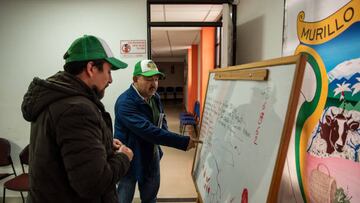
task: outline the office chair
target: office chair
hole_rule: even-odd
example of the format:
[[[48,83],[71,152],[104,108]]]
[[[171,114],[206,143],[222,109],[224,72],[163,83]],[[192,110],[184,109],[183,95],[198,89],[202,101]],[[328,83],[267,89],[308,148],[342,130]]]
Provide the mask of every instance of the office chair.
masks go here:
[[[7,139],[3,138],[0,138],[0,167],[5,166],[9,166],[11,165],[13,172],[11,173],[0,173],[0,180],[4,179],[12,175],[16,175],[16,173],[11,156],[11,147],[10,143]]]
[[[9,172],[4,173],[0,173],[0,180],[4,179],[12,175],[15,175],[16,177],[16,173],[11,156],[11,147],[10,143],[7,139],[3,138],[0,138],[0,167],[6,166],[10,166],[11,164],[12,169],[12,173],[7,173]],[[5,196],[3,193],[3,197]],[[4,199],[3,203],[5,201]]]
[[[4,183],[3,198],[3,203],[5,203],[5,195],[6,189],[14,191],[17,191],[21,193],[21,198],[22,196],[23,203],[25,203],[25,198],[24,200],[23,192],[28,192],[29,190],[29,175],[25,171],[24,165],[28,165],[29,163],[29,145],[27,145],[21,152],[19,156],[22,169],[23,173],[19,175],[14,177],[15,178],[10,179]]]
[[[197,126],[200,120],[200,105],[199,101],[196,101],[194,105],[194,113],[192,114],[186,114],[180,115],[180,131],[182,135],[184,135],[186,126],[189,125],[195,126],[194,127],[195,131],[197,130]]]
[[[166,87],[166,94],[167,96],[172,95],[173,95],[173,99],[175,99],[176,96],[174,95],[176,94],[175,91],[174,87]]]
[[[157,92],[162,100],[164,97],[166,100],[165,93],[165,87],[160,87],[162,86],[158,87]]]

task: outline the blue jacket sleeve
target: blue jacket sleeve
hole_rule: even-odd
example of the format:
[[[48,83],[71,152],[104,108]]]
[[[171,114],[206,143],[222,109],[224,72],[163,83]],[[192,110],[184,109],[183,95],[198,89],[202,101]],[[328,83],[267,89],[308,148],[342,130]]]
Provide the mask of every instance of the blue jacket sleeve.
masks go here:
[[[140,138],[154,144],[167,146],[183,150],[186,150],[189,142],[189,137],[180,135],[169,131],[168,130],[159,128],[152,123],[152,122],[148,120],[144,112],[141,112],[134,103],[128,101],[126,102],[121,102],[118,104],[122,108],[118,108],[116,112],[118,118],[120,118],[119,121],[122,125],[127,127],[131,132]]]

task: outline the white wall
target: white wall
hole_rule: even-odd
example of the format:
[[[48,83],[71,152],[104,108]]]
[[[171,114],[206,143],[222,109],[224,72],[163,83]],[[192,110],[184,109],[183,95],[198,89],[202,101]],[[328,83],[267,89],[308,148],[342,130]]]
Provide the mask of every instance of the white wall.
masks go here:
[[[281,57],[283,26],[284,4],[284,0],[241,0],[237,7],[237,25],[236,64],[242,64],[262,60],[273,58]]]
[[[36,76],[44,79],[62,69],[64,62],[62,57],[73,40],[85,34],[91,34],[106,40],[116,57],[120,57],[120,40],[147,39],[146,20],[146,0],[104,0],[100,1],[92,0],[65,0],[61,1],[39,0],[14,0],[10,1],[0,0],[0,45],[1,49],[0,56],[0,92],[1,96],[0,103],[0,136],[9,139],[12,145],[12,157],[15,163],[19,164],[18,155],[21,149],[29,143],[29,134],[30,124],[23,119],[20,108],[23,96],[26,91],[31,80]],[[113,82],[107,89],[103,101],[108,111],[114,116],[114,104],[118,95],[129,87],[134,64],[141,59],[137,58],[121,58],[130,66],[126,69],[112,72]],[[7,196],[20,194],[7,192]],[[17,166],[17,173],[22,170]]]

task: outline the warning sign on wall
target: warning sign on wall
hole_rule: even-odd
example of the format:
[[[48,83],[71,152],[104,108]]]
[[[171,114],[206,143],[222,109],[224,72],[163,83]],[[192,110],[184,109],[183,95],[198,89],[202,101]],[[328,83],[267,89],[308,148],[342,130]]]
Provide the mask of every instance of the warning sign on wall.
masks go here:
[[[146,53],[146,40],[121,40],[120,43],[120,50],[122,57],[145,57]]]

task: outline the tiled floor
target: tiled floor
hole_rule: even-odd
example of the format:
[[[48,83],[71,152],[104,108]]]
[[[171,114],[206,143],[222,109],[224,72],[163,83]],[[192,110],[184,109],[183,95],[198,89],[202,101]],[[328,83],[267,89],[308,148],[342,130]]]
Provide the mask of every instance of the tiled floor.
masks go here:
[[[163,158],[161,162],[161,185],[159,193],[159,197],[196,197],[196,193],[194,185],[192,181],[191,174],[194,152],[196,151],[193,149],[189,151],[183,151],[167,147],[163,147],[164,153]],[[182,104],[176,104],[166,103],[165,108],[169,129],[173,132],[179,132],[179,114],[182,110]]]
[[[185,198],[186,199],[195,199],[197,196],[196,192],[191,176],[191,171],[195,149],[186,152],[168,147],[161,146],[164,152],[164,155],[161,161],[161,182],[160,189],[158,194],[159,202],[167,199],[171,199],[167,202],[179,202],[179,199]],[[179,102],[170,101],[172,102],[165,102],[164,106],[169,128],[172,132],[176,132],[179,133],[179,120],[178,118],[179,114],[182,110],[182,104]],[[138,199],[139,195],[137,191],[135,194],[136,200],[133,202],[139,202]],[[173,198],[179,198],[177,199],[172,199]]]

